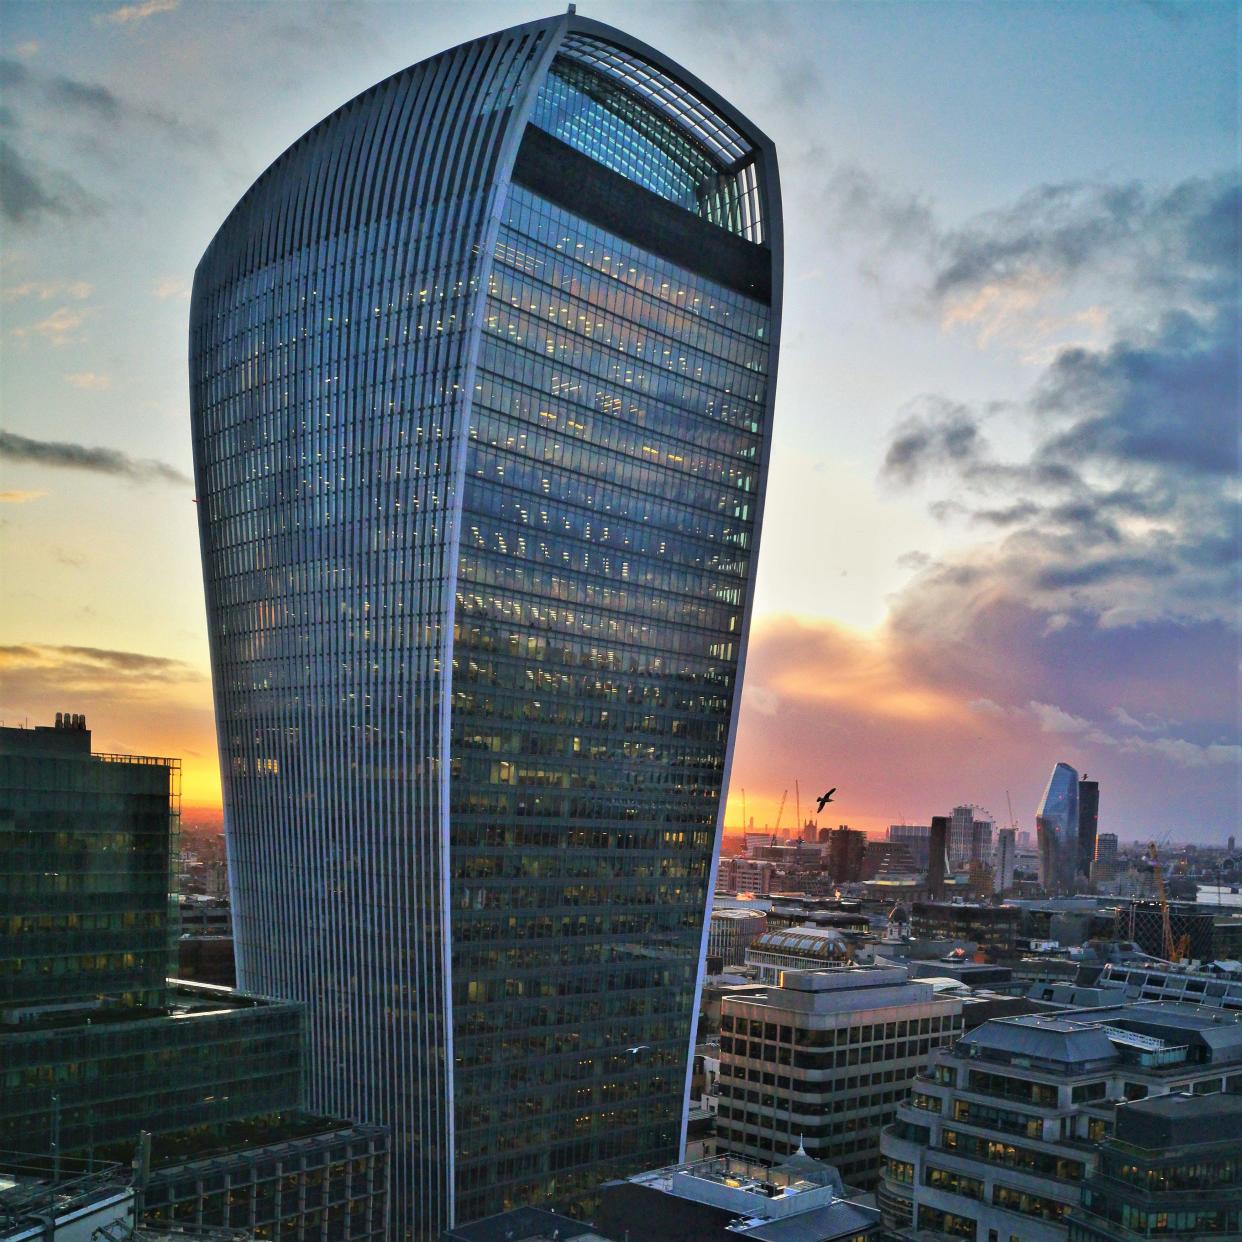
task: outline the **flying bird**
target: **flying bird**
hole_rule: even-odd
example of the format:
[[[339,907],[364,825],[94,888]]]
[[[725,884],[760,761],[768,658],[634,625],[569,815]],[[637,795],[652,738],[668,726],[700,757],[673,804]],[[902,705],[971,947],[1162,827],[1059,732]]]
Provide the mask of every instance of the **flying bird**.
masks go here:
[[[822,813],[826,805],[831,802],[836,791],[837,787],[832,787],[828,792],[824,794],[818,799],[817,814]]]
[[[650,1050],[650,1046],[644,1045],[638,1045],[640,1046],[631,1047],[626,1050],[630,1055],[635,1056],[642,1051]]]

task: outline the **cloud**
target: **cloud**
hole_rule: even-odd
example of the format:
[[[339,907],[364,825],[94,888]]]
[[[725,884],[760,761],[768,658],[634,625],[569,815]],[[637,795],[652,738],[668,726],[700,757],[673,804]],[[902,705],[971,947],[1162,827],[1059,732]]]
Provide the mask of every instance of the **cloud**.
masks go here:
[[[82,646],[64,646],[37,644],[0,645],[0,668],[3,672],[6,700],[10,703],[43,697],[49,692],[76,695],[87,693],[121,693],[128,697],[137,692],[157,693],[169,686],[202,681],[204,675],[182,661],[139,653]]]
[[[49,216],[58,217],[87,213],[93,210],[93,201],[76,180],[66,174],[46,171],[17,150],[9,141],[0,138],[0,167],[4,168],[0,181],[0,217],[15,226],[28,226]]]
[[[896,481],[909,484],[931,469],[948,464],[964,465],[979,460],[986,450],[977,419],[966,406],[935,396],[927,396],[913,403],[913,411],[899,423],[891,439],[883,464],[883,473]]]
[[[77,331],[86,320],[86,312],[72,309],[68,307],[59,307],[43,319],[28,327],[14,329],[12,335],[18,339],[26,339],[33,333],[42,337],[55,347],[60,347],[74,340]]]
[[[26,504],[47,495],[46,491],[40,490],[10,490],[0,491],[0,504]]]
[[[187,281],[178,277],[166,277],[155,282],[152,291],[155,297],[161,300],[168,300],[174,298],[188,298],[190,294],[190,287]]]
[[[1076,734],[1088,731],[1091,727],[1090,721],[1067,712],[1053,705],[1032,700],[1028,705],[1029,710],[1038,722],[1041,730],[1046,733]]]
[[[4,290],[3,301],[15,301],[30,298],[46,301],[54,297],[65,295],[82,301],[93,293],[93,285],[83,281],[27,281],[20,284],[12,286]]]
[[[121,6],[101,16],[100,21],[114,24],[127,25],[142,21],[152,16],[173,11],[179,7],[180,0],[141,0],[141,2]]]
[[[191,481],[183,472],[161,461],[135,459],[115,449],[91,447],[69,442],[38,441],[0,430],[0,455],[16,463],[87,471],[126,478],[138,482],[159,481],[187,485]]]
[[[73,387],[89,391],[104,391],[111,387],[111,379],[107,374],[92,372],[67,373],[66,379]]]

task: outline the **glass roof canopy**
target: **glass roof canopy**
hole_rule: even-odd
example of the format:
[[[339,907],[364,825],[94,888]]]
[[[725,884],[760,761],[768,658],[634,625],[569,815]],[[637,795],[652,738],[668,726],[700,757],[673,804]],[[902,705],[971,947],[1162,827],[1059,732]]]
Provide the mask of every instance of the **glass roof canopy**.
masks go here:
[[[725,169],[732,169],[750,159],[754,153],[755,147],[713,108],[686,87],[650,63],[612,44],[597,38],[580,34],[569,34],[559,50],[560,54],[584,64],[618,81],[665,114],[692,137]]]

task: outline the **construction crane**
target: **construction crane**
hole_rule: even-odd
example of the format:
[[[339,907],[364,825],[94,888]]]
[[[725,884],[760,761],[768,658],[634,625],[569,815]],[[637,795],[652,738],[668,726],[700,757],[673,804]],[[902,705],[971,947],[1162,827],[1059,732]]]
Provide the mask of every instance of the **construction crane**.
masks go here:
[[[1147,857],[1151,864],[1156,891],[1161,913],[1162,929],[1162,950],[1164,958],[1171,963],[1179,962],[1189,957],[1189,934],[1185,934],[1175,941],[1172,932],[1170,912],[1157,846],[1154,841],[1149,844]]]
[[[786,788],[782,794],[776,818],[775,826],[773,830],[773,836],[778,835],[783,812],[787,798],[788,791]]]

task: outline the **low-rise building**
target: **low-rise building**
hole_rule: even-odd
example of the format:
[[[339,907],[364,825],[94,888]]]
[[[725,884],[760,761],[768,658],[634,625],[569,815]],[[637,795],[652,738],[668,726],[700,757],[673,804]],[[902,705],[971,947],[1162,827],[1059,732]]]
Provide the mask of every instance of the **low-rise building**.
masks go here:
[[[954,940],[971,942],[997,955],[1007,956],[1013,953],[1022,915],[1018,907],[1007,905],[990,905],[976,902],[952,901],[948,902],[914,902],[912,909],[911,934],[917,940]]]
[[[884,1162],[879,1198],[887,1225],[935,1231],[980,1242],[1065,1242],[1069,1214],[1078,1204],[1081,1184],[1097,1167],[1101,1141],[1113,1132],[1115,1113],[1123,1102],[1183,1091],[1199,1094],[1242,1089],[1242,1017],[1162,1002],[1077,1011],[1049,1016],[1004,1017],[987,1022],[935,1053],[880,1141]]]
[[[892,1119],[913,1077],[924,1065],[931,1051],[961,1034],[961,999],[937,995],[932,985],[907,981],[905,970],[863,967],[833,971],[784,971],[782,985],[736,993],[722,999],[717,1121],[719,1149],[763,1160],[791,1154],[801,1145],[814,1157],[835,1165],[849,1183],[869,1188],[878,1178],[880,1129]]]
[[[752,1239],[756,1242],[864,1242],[878,1233],[880,1212],[857,1201],[858,1194],[845,1186],[837,1170],[811,1158],[800,1148],[780,1164],[727,1155],[668,1167],[604,1185],[599,1217],[601,1229],[611,1237],[644,1242],[734,1242],[738,1239]]]

